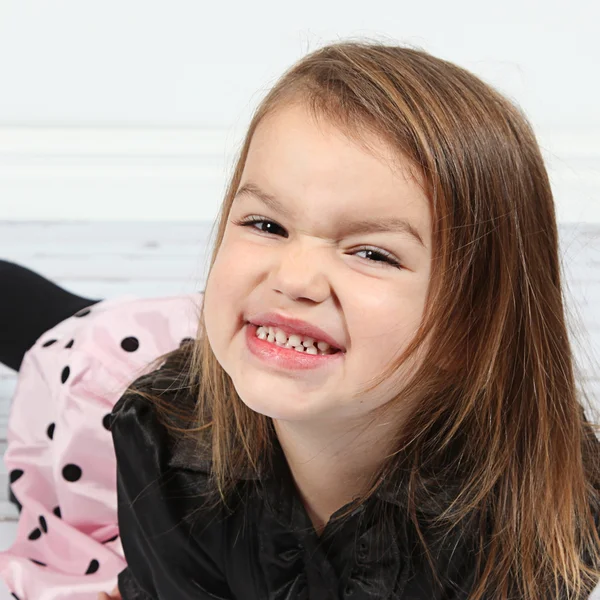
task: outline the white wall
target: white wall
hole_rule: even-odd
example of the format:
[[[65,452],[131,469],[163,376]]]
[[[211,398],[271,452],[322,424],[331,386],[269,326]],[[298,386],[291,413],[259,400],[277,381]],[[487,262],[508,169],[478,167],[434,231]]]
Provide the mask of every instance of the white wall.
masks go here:
[[[592,0],[559,1],[509,0],[499,4],[464,0],[419,2],[338,0],[289,3],[272,1],[209,3],[192,0],[102,0],[0,0],[0,219],[148,219],[171,220],[214,218],[240,141],[253,109],[283,70],[300,57],[327,42],[348,37],[370,37],[394,43],[411,43],[470,69],[520,103],[538,132],[553,182],[559,221],[600,221],[600,82],[596,74],[600,60],[600,5]]]

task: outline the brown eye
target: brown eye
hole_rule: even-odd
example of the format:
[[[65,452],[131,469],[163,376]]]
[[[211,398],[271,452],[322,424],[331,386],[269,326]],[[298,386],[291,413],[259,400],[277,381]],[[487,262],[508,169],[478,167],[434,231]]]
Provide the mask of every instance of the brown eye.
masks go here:
[[[372,260],[369,262],[380,262],[389,264],[389,265],[397,268],[401,268],[400,264],[393,256],[386,252],[381,250],[369,248],[363,248],[356,251],[359,252],[365,252],[370,253],[371,256],[377,256],[382,258],[384,260]]]
[[[268,230],[264,230],[257,227],[252,227],[263,233],[270,233],[274,234],[273,228],[277,228],[282,229],[279,225],[272,221],[264,219],[253,217],[248,218],[248,219],[235,222],[235,224],[245,227],[252,226],[258,223],[265,223],[272,227]]]

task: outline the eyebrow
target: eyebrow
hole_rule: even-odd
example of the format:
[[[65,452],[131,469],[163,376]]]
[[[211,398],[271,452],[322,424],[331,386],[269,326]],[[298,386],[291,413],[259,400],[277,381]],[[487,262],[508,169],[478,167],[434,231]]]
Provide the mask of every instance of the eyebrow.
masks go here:
[[[383,232],[388,232],[392,231],[408,235],[424,248],[426,247],[419,232],[407,219],[391,217],[393,218],[370,218],[357,221],[350,221],[346,219],[341,219],[341,226],[347,233],[352,235],[368,233]],[[285,206],[274,196],[261,189],[255,184],[248,182],[240,187],[236,193],[234,199],[244,195],[257,198],[274,211],[291,220],[293,216],[293,212]]]

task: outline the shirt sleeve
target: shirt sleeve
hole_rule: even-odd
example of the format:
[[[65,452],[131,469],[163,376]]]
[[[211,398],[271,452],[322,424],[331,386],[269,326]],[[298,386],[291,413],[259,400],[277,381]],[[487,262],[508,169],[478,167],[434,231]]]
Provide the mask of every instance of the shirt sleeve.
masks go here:
[[[193,522],[186,518],[190,511],[201,506],[198,495],[207,478],[203,474],[168,465],[173,445],[168,430],[159,421],[153,404],[141,396],[131,394],[122,396],[113,409],[111,428],[117,463],[118,522],[127,568],[119,574],[119,584],[123,600],[142,600],[233,599],[225,578],[223,565],[226,534],[224,521],[213,513],[200,514]]]

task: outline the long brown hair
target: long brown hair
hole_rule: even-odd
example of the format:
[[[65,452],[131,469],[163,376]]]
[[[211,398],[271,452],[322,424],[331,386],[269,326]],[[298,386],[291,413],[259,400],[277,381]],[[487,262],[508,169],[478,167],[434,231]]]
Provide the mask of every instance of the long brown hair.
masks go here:
[[[500,93],[466,70],[418,49],[365,40],[336,42],[308,54],[283,74],[256,110],[244,140],[219,214],[210,267],[214,264],[256,126],[270,113],[293,102],[302,102],[314,115],[336,125],[359,144],[369,131],[388,141],[423,177],[432,215],[432,269],[424,317],[413,343],[369,389],[373,389],[428,342],[425,357],[402,392],[374,412],[392,414],[409,400],[413,407],[395,441],[397,451],[386,458],[360,503],[371,497],[381,482],[400,479],[401,457],[409,457],[408,511],[429,559],[430,555],[416,515],[421,502],[435,492],[436,473],[461,483],[457,494],[434,517],[448,531],[467,523],[476,523],[479,541],[478,574],[469,599],[496,598],[586,598],[600,578],[598,525],[600,465],[596,425],[587,421],[584,409],[594,410],[582,384],[567,329],[555,207],[548,176],[534,132],[523,112]],[[155,360],[169,363],[173,381],[193,395],[195,409],[186,428],[176,427],[170,417],[177,407],[135,385],[128,391],[150,398],[175,435],[209,436],[212,447],[212,477],[218,497],[225,503],[241,469],[257,469],[261,459],[272,451],[272,419],[249,409],[240,399],[228,375],[216,360],[204,331],[204,309],[200,310],[197,340]]]

